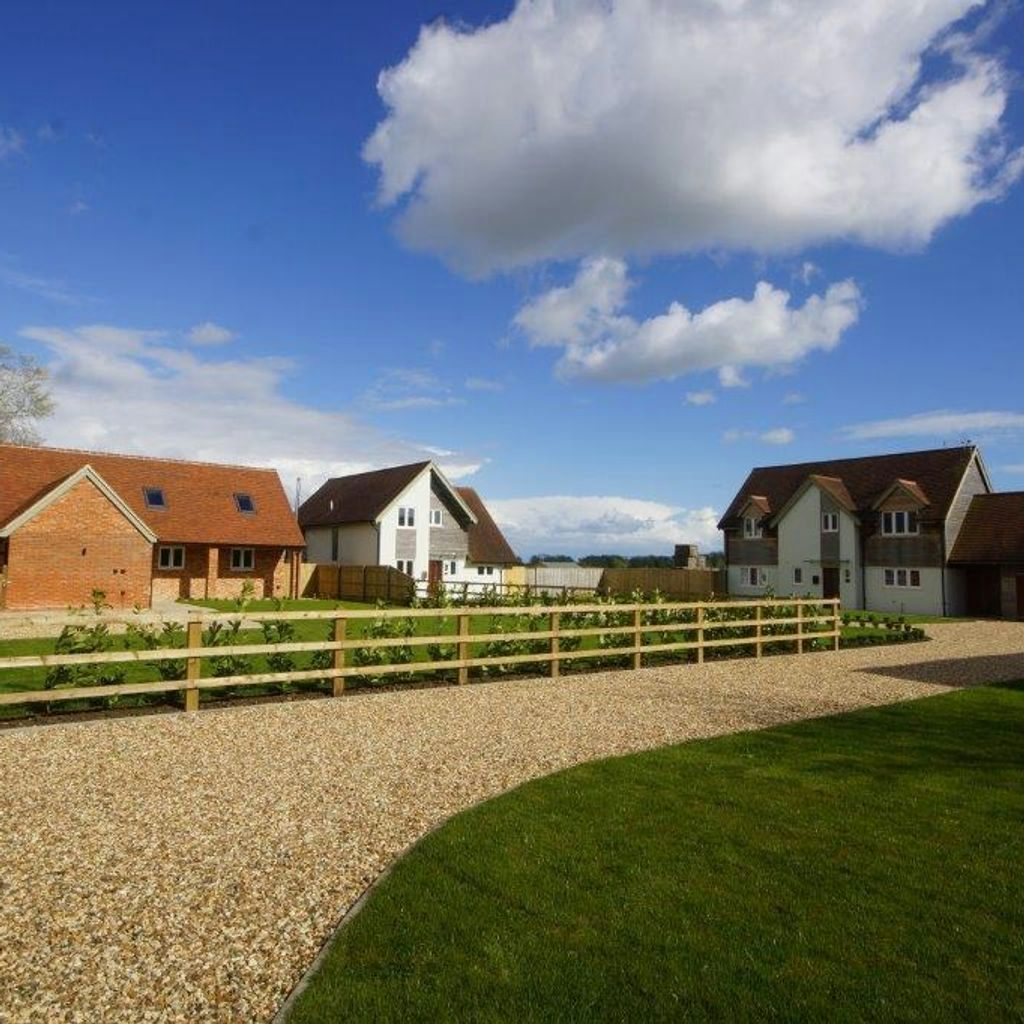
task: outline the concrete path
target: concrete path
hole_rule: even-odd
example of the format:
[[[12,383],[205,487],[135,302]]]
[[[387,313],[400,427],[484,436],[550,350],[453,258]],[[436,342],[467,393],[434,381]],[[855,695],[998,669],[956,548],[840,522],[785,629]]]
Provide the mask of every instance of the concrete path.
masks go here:
[[[384,867],[425,831],[464,807],[534,777],[583,761],[686,740],[943,692],[947,688],[1024,678],[1024,623],[967,623],[929,627],[931,643],[663,668],[369,695],[295,703],[11,730],[0,734],[0,1022],[42,1021],[268,1021],[343,913]]]

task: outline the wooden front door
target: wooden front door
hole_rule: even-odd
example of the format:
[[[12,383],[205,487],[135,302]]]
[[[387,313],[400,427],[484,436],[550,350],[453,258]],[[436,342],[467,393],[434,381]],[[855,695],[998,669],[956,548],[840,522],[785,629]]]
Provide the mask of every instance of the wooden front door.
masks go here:
[[[823,595],[825,599],[840,597],[839,567],[822,567]]]
[[[1016,616],[1018,620],[1024,621],[1024,574],[1018,574],[1016,578],[1016,597],[1017,601]]]
[[[428,588],[430,593],[433,594],[437,592],[442,582],[442,560],[430,560],[428,564]]]

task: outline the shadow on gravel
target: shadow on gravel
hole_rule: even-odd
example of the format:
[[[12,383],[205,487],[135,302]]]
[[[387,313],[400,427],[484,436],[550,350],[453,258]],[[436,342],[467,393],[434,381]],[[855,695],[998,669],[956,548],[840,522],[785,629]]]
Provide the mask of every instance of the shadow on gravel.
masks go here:
[[[860,673],[885,676],[909,681],[930,683],[957,687],[990,685],[1000,683],[1010,683],[1024,679],[1024,648],[1020,653],[964,657],[886,666],[874,666],[856,669]]]

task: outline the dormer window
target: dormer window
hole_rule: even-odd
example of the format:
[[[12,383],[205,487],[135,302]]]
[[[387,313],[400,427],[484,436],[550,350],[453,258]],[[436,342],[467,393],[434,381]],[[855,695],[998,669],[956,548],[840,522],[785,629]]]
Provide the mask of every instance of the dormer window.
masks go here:
[[[255,514],[256,508],[253,497],[247,493],[235,493],[234,498],[238,511],[244,514],[249,515]]]
[[[759,538],[763,536],[763,531],[760,520],[752,516],[746,516],[743,521],[743,533],[745,538]]]
[[[146,507],[152,509],[164,509],[167,507],[163,489],[158,487],[143,487]]]
[[[825,512],[822,517],[822,531],[828,533],[834,533],[839,531],[839,518],[838,513],[832,512]]]
[[[895,536],[908,535],[915,535],[919,533],[918,519],[916,513],[909,511],[882,512],[882,534]]]

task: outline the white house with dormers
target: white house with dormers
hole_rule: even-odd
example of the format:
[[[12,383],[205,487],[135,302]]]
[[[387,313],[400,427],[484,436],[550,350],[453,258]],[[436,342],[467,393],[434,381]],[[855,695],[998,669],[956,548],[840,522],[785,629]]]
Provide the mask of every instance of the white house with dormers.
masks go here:
[[[306,561],[345,565],[389,565],[426,584],[502,584],[506,568],[520,563],[474,489],[453,486],[435,462],[423,462],[330,479],[302,504],[297,515],[306,540]]]
[[[979,451],[973,445],[924,451],[753,469],[718,525],[724,533],[730,595],[751,597],[765,594],[840,597],[843,607],[893,613],[953,615],[967,613],[969,573],[962,565],[951,564],[950,557],[974,498],[993,490]]]

